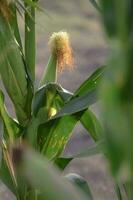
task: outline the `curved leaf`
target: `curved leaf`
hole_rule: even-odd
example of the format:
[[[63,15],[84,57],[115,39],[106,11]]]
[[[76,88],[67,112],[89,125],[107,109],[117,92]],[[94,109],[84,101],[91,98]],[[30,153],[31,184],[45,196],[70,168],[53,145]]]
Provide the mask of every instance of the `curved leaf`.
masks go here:
[[[71,174],[68,174],[64,177],[73,184],[77,186],[79,189],[79,190],[83,191],[88,198],[88,200],[93,200],[93,199],[89,186],[87,182],[83,177],[79,175],[74,173],[69,173]]]
[[[99,83],[103,76],[103,74],[105,70],[105,66],[100,66],[102,67],[98,67],[98,69],[97,69],[93,72],[91,76],[89,76],[89,78],[82,83],[79,88],[75,91],[74,95],[76,96],[80,96],[85,94],[89,92],[90,91],[94,90],[95,89],[99,86]]]
[[[59,174],[55,168],[51,166],[51,164],[42,156],[33,151],[29,150],[28,149],[24,147],[25,148],[13,148],[13,162],[19,175],[24,177],[23,178],[29,183],[30,183],[31,187],[41,193],[41,197],[43,197],[39,199],[56,200],[82,200],[86,200],[88,199],[85,194],[81,191],[77,191],[79,190],[67,181],[64,181],[64,180]]]
[[[0,117],[2,118],[6,131],[4,132],[8,134],[3,136],[5,137],[9,137],[12,142],[13,140],[13,139],[18,137],[20,133],[21,129],[18,123],[11,118],[8,114],[5,107],[4,102],[4,96],[1,90],[0,93]]]
[[[88,109],[89,110],[86,110],[83,114],[80,119],[80,121],[82,124],[87,130],[90,134],[92,138],[96,141],[99,141],[97,140],[101,139],[102,133],[102,128],[100,123],[94,114],[95,113],[90,112],[92,111]]]
[[[103,76],[103,74],[105,70],[105,66],[101,66],[103,67],[98,68],[86,81],[82,83],[80,87],[75,91],[74,95],[70,96],[67,100],[66,104],[64,106],[57,114],[54,118],[57,118],[65,115],[69,115],[74,114],[78,112],[82,111],[86,109],[91,105],[93,104],[98,100],[97,95],[97,91],[99,84],[100,81]],[[65,94],[65,91],[64,92]]]
[[[38,89],[33,100],[33,113],[36,117],[37,115],[39,111],[39,110],[43,108],[47,108],[49,112],[50,111],[49,109],[53,106],[54,106],[55,101],[58,101],[58,106],[56,102],[56,106],[55,104],[57,110],[63,106],[61,105],[64,105],[62,97],[64,96],[60,96],[60,93],[63,89],[58,85],[53,83],[49,83]]]
[[[53,83],[47,84],[42,87],[36,92],[35,97],[33,101],[33,112],[34,116],[29,124],[27,129],[25,133],[25,136],[32,145],[35,145],[37,139],[41,150],[44,145],[46,142],[48,147],[48,142],[51,139],[47,139],[51,137],[56,133],[59,133],[59,138],[61,139],[61,134],[59,131],[61,126],[62,128],[62,122],[64,121],[59,119],[55,121],[53,120],[51,121],[52,116],[56,114],[61,108],[64,104],[64,102],[68,97],[72,95],[72,94],[65,90],[60,86],[56,84]],[[66,131],[68,135],[70,131],[65,128],[64,133],[66,136]],[[60,148],[61,148],[60,144],[57,149],[57,153]],[[70,122],[72,121],[70,116]],[[55,127],[56,131],[54,129]],[[68,118],[67,116],[66,119]],[[50,134],[51,136],[48,135]],[[63,140],[63,135],[62,138]],[[61,140],[60,142],[61,145]]]
[[[11,174],[4,160],[3,159],[0,167],[0,178],[5,185],[11,190],[14,195],[16,195],[17,191],[16,190],[16,186],[15,186],[11,176]]]
[[[88,148],[82,150],[80,153],[72,155],[61,157],[60,157],[55,160],[55,164],[62,170],[66,169],[65,168],[73,159],[78,158],[82,158],[92,156],[99,154],[103,151],[103,147],[104,143],[103,141],[98,141],[100,142],[96,142],[88,147]]]
[[[82,96],[76,97],[66,103],[62,109],[53,117],[53,119],[68,115],[71,115],[77,113],[81,111],[83,111],[89,107],[89,106],[93,104],[97,101],[97,97],[96,92],[95,90],[91,90],[93,91],[89,92]]]
[[[14,38],[14,36],[10,26],[6,20],[1,16],[0,17],[0,39],[1,37],[0,44],[0,50],[1,54],[0,63],[0,73],[5,87],[9,95],[12,100],[15,107],[16,113],[19,120],[20,122],[24,124],[27,120],[26,112],[24,108],[25,108],[27,93],[27,82],[25,68],[20,50]]]

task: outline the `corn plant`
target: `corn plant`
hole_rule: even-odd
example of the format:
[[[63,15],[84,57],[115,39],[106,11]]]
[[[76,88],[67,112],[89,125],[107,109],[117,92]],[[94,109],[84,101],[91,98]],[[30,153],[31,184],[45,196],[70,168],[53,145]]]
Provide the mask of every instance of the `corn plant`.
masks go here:
[[[106,155],[109,161],[111,170],[116,183],[116,188],[118,199],[121,200],[129,199],[129,200],[133,199],[133,153],[132,149],[133,137],[133,127],[132,123],[133,117],[133,83],[132,79],[133,75],[133,68],[132,64],[133,58],[133,15],[132,11],[133,5],[133,0],[109,0],[107,1],[101,0],[97,1],[92,1],[94,6],[99,9],[101,14],[106,33],[110,41],[111,55],[109,59],[104,77],[101,85],[100,92],[102,100],[102,104],[103,120],[106,151]]]
[[[18,200],[57,200],[78,200],[93,199],[86,181],[81,177],[74,174],[66,176],[66,178],[61,178],[57,171],[50,166],[54,164],[59,168],[63,170],[74,157],[62,157],[63,150],[71,136],[72,131],[77,123],[80,122],[90,134],[92,138],[96,143],[88,149],[75,156],[76,157],[98,153],[101,149],[102,141],[101,137],[102,130],[101,126],[94,113],[90,110],[90,106],[98,100],[97,90],[104,71],[105,67],[100,67],[86,80],[82,84],[74,93],[69,92],[58,83],[58,74],[63,71],[65,67],[72,69],[73,63],[72,51],[68,34],[64,32],[53,33],[49,40],[49,44],[51,52],[44,73],[37,89],[35,87],[36,45],[35,23],[36,9],[40,9],[37,1],[27,0],[0,0],[0,73],[3,84],[13,104],[16,115],[15,119],[11,117],[6,108],[5,101],[4,92],[0,89],[0,115],[2,127],[1,142],[2,156],[0,170],[0,177],[3,182],[12,192]],[[25,34],[24,41],[22,41],[18,24],[18,14],[23,14],[24,11]]]

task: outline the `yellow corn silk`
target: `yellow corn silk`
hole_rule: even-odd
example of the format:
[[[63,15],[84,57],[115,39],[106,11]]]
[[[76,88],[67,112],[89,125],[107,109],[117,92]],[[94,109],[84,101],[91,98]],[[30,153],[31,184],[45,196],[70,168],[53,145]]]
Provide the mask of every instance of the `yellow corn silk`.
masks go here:
[[[49,45],[51,49],[52,53],[56,58],[57,59],[58,71],[60,72],[64,70],[66,68],[71,69],[73,65],[73,61],[72,50],[70,42],[69,36],[67,32],[63,32],[62,31],[53,33],[49,41]]]

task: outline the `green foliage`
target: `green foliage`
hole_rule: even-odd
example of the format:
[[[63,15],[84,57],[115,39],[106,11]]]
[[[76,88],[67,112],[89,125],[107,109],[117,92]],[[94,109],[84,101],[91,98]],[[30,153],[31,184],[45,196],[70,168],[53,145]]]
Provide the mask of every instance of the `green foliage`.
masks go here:
[[[124,185],[124,189],[126,192],[126,196],[129,200],[133,198],[133,193],[131,188],[133,188],[133,159],[132,148],[133,136],[132,132],[133,128],[132,122],[133,116],[133,88],[132,79],[133,69],[132,65],[133,51],[133,38],[132,34],[133,22],[133,15],[131,11],[133,6],[133,0],[111,1],[104,1],[100,0],[103,10],[102,16],[104,20],[105,27],[110,38],[110,39],[115,38],[117,45],[114,46],[114,41],[111,40],[112,57],[108,63],[108,67],[101,85],[101,95],[103,103],[103,117],[105,132],[106,142],[106,146],[108,157],[111,167],[113,175],[117,181],[119,180]],[[122,190],[118,186],[117,191],[119,195],[119,199],[126,199],[122,195]]]
[[[133,200],[133,157],[132,150],[133,136],[132,132],[133,128],[133,88],[132,79],[133,69],[132,65],[133,51],[133,41],[132,30],[133,20],[132,9],[133,5],[132,0],[112,0],[107,1],[101,0],[98,1],[90,0],[94,7],[100,12],[106,32],[111,41],[112,54],[108,62],[107,67],[103,66],[99,67],[92,75],[87,78],[73,94],[57,84],[58,76],[58,72],[64,68],[63,63],[68,64],[72,63],[71,52],[67,35],[62,32],[56,33],[57,38],[52,37],[51,52],[46,69],[43,74],[39,88],[35,89],[36,43],[35,25],[36,15],[36,9],[40,9],[37,1],[27,0],[22,1],[18,0],[9,2],[5,0],[5,4],[0,0],[0,73],[3,84],[14,106],[16,114],[16,120],[9,115],[5,105],[4,93],[0,89],[0,117],[2,124],[0,145],[2,150],[2,156],[0,168],[0,178],[5,185],[12,191],[18,200],[75,200],[81,200],[93,199],[89,186],[84,178],[76,174],[70,174],[63,178],[56,168],[63,170],[74,159],[102,153],[106,156],[110,163],[111,171],[115,181],[115,187],[118,199],[122,200],[126,199]],[[64,149],[72,134],[72,132],[77,123],[81,123],[95,142],[86,149],[82,149],[79,154],[72,155],[65,157],[63,154]],[[102,108],[103,124],[101,124],[95,115],[91,110],[91,105],[98,101],[100,96],[102,102]],[[17,17],[23,11],[25,16],[24,21],[25,25],[24,42],[21,39]],[[113,45],[115,40],[117,45]]]
[[[26,149],[27,148],[14,147],[13,150],[13,159],[18,175],[23,177],[36,191],[36,196],[40,199],[44,199],[53,200],[53,199],[57,200],[59,199],[66,200],[70,199],[71,200],[81,200],[79,199],[87,200],[88,198],[88,194],[87,196],[85,192],[80,192],[76,186],[75,187],[67,181],[63,180],[60,176],[58,171],[45,159],[40,155],[33,151]],[[86,186],[87,188],[87,184],[86,182]],[[32,165],[32,170],[31,168]]]
[[[66,169],[65,168],[69,163],[70,162],[74,159],[77,158],[82,158],[91,156],[96,155],[102,153],[102,150],[105,154],[106,153],[105,150],[105,146],[104,148],[105,142],[106,141],[100,140],[99,142],[95,142],[95,143],[91,145],[87,148],[83,150],[79,153],[77,154],[64,157],[59,157],[55,160],[55,164],[62,170]]]
[[[3,182],[14,194],[18,200],[53,200],[57,199],[66,200],[70,199],[81,200],[93,199],[91,193],[86,181],[80,177],[73,177],[73,184],[71,184],[59,175],[57,170],[50,166],[55,165],[62,170],[67,166],[73,158],[94,155],[101,152],[101,145],[98,143],[76,155],[66,158],[61,156],[76,124],[79,122],[85,127],[95,142],[101,140],[101,135],[102,129],[98,120],[89,107],[98,100],[98,87],[106,67],[100,67],[86,80],[82,84],[74,93],[72,93],[63,88],[57,83],[59,66],[63,70],[63,63],[72,64],[71,51],[69,44],[67,33],[61,32],[57,33],[55,42],[52,40],[51,54],[47,66],[40,83],[40,86],[36,91],[34,86],[35,82],[36,50],[35,18],[36,8],[39,8],[37,1],[25,0],[24,1],[16,0],[17,1],[6,2],[5,12],[0,10],[0,74],[5,88],[14,106],[16,114],[16,119],[12,118],[7,111],[4,101],[4,94],[0,89],[0,116],[3,125],[1,141],[2,155],[0,170],[0,178]],[[24,43],[22,40],[19,31],[19,27],[17,17],[23,11],[25,16],[24,21],[25,24]],[[6,11],[13,13],[10,17],[5,16]],[[31,148],[39,153],[34,152]]]
[[[0,42],[1,60],[1,65],[0,69],[1,77],[3,81],[5,87],[9,95],[13,102],[16,112],[16,114],[19,120],[22,124],[27,122],[27,118],[28,118],[27,114],[25,110],[25,106],[27,93],[27,84],[25,68],[23,60],[18,46],[16,42],[10,26],[9,24],[3,16],[0,16],[0,27],[1,25],[0,32],[0,38],[1,38]]]

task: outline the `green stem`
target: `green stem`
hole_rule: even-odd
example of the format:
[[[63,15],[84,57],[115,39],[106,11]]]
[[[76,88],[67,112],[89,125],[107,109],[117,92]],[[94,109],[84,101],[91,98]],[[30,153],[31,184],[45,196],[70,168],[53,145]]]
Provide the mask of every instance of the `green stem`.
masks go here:
[[[27,5],[26,3],[25,6],[25,7],[27,11],[25,13],[25,55],[27,66],[28,67],[31,74],[32,81],[34,82],[35,80],[35,70],[36,54],[36,44],[35,27],[35,8]]]
[[[36,190],[32,190],[34,191],[30,191],[26,199],[27,200],[37,200],[37,195],[38,197],[37,192]]]
[[[133,178],[131,175],[131,178],[129,182],[125,184],[126,192],[127,192],[128,200],[132,200],[133,198]]]
[[[118,200],[122,200],[123,199],[121,193],[121,191],[117,183],[115,186],[116,194],[117,194],[117,198]]]

